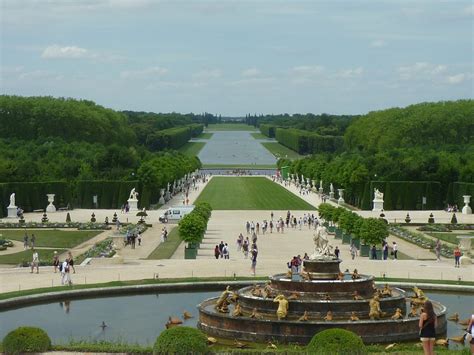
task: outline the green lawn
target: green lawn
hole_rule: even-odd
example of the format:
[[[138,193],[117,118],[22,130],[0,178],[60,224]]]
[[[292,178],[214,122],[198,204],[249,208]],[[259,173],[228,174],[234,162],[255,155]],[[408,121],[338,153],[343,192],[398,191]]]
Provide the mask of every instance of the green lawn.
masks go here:
[[[296,152],[276,142],[263,142],[262,145],[268,150],[276,157],[279,158],[298,159],[302,158],[302,156]]]
[[[152,259],[154,260],[159,259],[170,259],[175,252],[177,248],[178,248],[182,241],[179,235],[178,227],[174,227],[168,234],[168,239],[166,242],[162,243],[149,255],[147,259]]]
[[[212,137],[213,133],[201,133],[200,135],[195,138],[197,139],[210,139]]]
[[[0,255],[0,264],[18,265],[20,264],[31,263],[33,251],[30,249],[24,251],[16,253],[4,255]],[[37,251],[39,255],[40,262],[49,262],[52,266],[52,259],[55,249],[41,249],[37,248]],[[56,249],[56,251],[60,254],[64,253],[67,250],[63,249]]]
[[[313,210],[316,208],[309,204],[297,196],[288,191],[281,186],[263,177],[214,177],[205,188],[199,196],[197,202],[209,202],[215,210]]]
[[[182,146],[179,150],[180,152],[188,156],[197,156],[206,143],[204,142],[189,142]]]
[[[206,127],[206,131],[256,131],[256,127],[252,126],[242,123],[222,123],[220,124],[209,124],[207,128]]]
[[[254,137],[256,139],[272,139],[266,136],[261,133],[257,132],[253,133],[250,133],[252,137]]]
[[[436,232],[432,233],[428,233],[424,232],[434,238],[438,238],[443,241],[456,245],[460,244],[459,243],[459,239],[457,239],[458,234],[459,235],[474,235],[474,233],[461,233],[457,232],[439,233]]]
[[[27,229],[30,243],[32,233],[35,234],[36,238],[35,246],[38,247],[66,248],[72,248],[90,239],[103,232],[104,231],[83,231],[73,230],[69,231],[63,230],[43,230]],[[4,239],[8,239],[18,241],[22,246],[25,230],[1,230],[0,233]]]
[[[272,165],[244,164],[241,165],[235,164],[228,165],[224,164],[203,164],[203,168],[208,168],[213,169],[211,168],[218,169],[222,168],[225,169],[276,169],[276,165]]]

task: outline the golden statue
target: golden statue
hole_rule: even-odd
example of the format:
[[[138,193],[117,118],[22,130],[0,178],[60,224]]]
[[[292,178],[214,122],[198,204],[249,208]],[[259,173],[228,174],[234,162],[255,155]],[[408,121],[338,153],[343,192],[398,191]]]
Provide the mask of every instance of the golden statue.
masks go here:
[[[230,286],[227,286],[225,290],[222,292],[220,296],[216,302],[215,308],[218,310],[220,310],[223,306],[224,304],[228,305],[228,301],[227,300],[228,296],[232,294],[232,291],[230,291]]]
[[[254,308],[252,311],[251,316],[250,314],[250,318],[260,319],[261,317],[261,315],[257,312],[257,308]]]
[[[306,272],[301,272],[301,274],[302,278],[306,281],[310,281],[312,280],[311,277],[310,273]]]
[[[359,319],[356,314],[355,312],[351,312],[350,321],[359,321]]]
[[[337,280],[341,280],[340,281],[344,280],[344,275],[345,277],[344,273],[340,272],[339,271],[337,278]]]
[[[363,297],[359,295],[357,290],[355,290],[353,294],[353,300],[363,300]]]
[[[234,306],[234,310],[232,314],[234,317],[238,317],[243,315],[243,313],[241,307],[239,303],[236,303],[235,308]]]
[[[229,302],[226,300],[225,300],[220,307],[217,308],[218,311],[222,313],[227,313],[229,312],[228,305],[229,307]]]
[[[259,284],[255,285],[252,289],[251,294],[256,297],[262,297],[262,289]]]
[[[308,321],[309,319],[308,313],[306,310],[303,315],[299,318],[298,317],[298,321]]]
[[[328,311],[325,317],[324,318],[325,321],[332,321],[333,319],[333,315],[332,311]]]
[[[281,294],[274,298],[273,302],[278,303],[279,303],[279,305],[276,313],[277,315],[278,320],[280,320],[284,318],[286,318],[288,311],[289,303],[287,299],[282,295]]]
[[[390,318],[393,320],[403,319],[403,314],[401,309],[399,308],[397,308],[394,315]]]
[[[288,270],[285,277],[291,279],[292,278],[292,274],[291,270]]]
[[[298,293],[292,293],[288,298],[288,300],[295,300],[301,297],[300,296]]]
[[[354,270],[351,277],[352,277],[353,280],[358,279],[360,279],[360,276],[357,269],[354,269]]]
[[[408,317],[417,317],[419,316],[418,311],[419,307],[417,305],[413,304],[411,305],[411,309],[408,315]]]
[[[392,289],[388,286],[390,285],[386,284],[385,285],[381,292],[382,297],[392,297]]]
[[[326,294],[322,295],[322,300],[331,300],[331,298],[329,294],[330,293],[324,293]]]
[[[273,297],[273,291],[270,285],[270,284],[269,280],[265,285],[265,286],[263,290],[264,298],[269,298]]]
[[[419,306],[423,305],[426,300],[428,300],[423,291],[416,286],[413,287],[414,296],[412,297],[411,298],[411,302],[412,304],[416,304]]]
[[[374,295],[374,296],[369,302],[370,309],[369,314],[369,316],[371,320],[378,319],[382,316],[382,312],[380,308],[380,304],[378,295]]]

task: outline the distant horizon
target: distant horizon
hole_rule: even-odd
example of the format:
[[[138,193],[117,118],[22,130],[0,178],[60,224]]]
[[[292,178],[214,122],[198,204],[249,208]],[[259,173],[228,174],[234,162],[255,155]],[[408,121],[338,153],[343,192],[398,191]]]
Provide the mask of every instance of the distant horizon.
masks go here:
[[[0,80],[2,93],[13,95],[67,97],[90,100],[118,111],[171,112],[208,112],[229,117],[240,117],[245,114],[312,113],[316,114],[357,115],[394,107],[404,107],[418,103],[473,98],[473,61],[472,23],[474,19],[474,6],[471,1],[414,0],[406,3],[395,0],[377,2],[368,0],[314,1],[291,0],[259,1],[220,1],[200,0],[179,2],[167,0],[66,0],[59,1],[16,0],[1,0],[1,57]]]

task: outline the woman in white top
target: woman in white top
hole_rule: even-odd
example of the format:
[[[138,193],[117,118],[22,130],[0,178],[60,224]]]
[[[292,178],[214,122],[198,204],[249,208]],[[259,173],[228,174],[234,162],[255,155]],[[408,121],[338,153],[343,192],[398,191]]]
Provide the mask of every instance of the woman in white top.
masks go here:
[[[472,314],[468,326],[468,330],[471,335],[472,336],[470,341],[471,353],[474,354],[474,314]]]

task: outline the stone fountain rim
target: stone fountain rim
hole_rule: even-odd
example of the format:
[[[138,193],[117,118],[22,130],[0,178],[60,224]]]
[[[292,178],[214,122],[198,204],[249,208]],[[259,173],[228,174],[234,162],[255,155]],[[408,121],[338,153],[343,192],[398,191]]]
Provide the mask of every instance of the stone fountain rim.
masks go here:
[[[275,274],[269,277],[270,280],[274,280],[284,282],[294,282],[315,283],[352,283],[361,282],[374,281],[375,277],[372,275],[359,274],[360,278],[359,279],[341,280],[322,279],[308,280],[295,281],[290,279],[277,279],[278,276],[286,276],[286,274],[282,273],[278,274]]]

